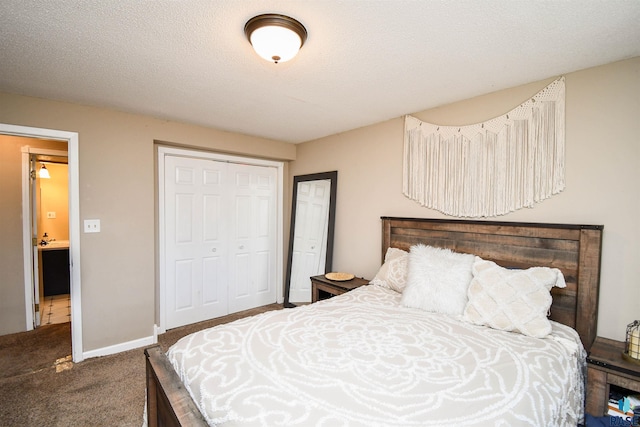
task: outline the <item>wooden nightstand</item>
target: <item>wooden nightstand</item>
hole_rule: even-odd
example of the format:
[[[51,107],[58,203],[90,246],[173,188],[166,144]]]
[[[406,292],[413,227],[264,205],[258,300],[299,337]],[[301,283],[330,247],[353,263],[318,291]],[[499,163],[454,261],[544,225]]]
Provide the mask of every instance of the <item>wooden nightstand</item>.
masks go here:
[[[640,365],[629,362],[623,359],[621,354],[625,346],[623,342],[597,337],[587,358],[588,374],[586,397],[586,412],[595,416],[603,416],[607,411],[607,405],[610,391],[612,386],[629,390],[636,393],[640,393]]]
[[[314,302],[332,297],[333,296],[342,294],[358,287],[369,284],[369,280],[362,278],[356,278],[346,281],[333,281],[328,279],[323,275],[320,275],[311,277],[312,289],[312,302]]]

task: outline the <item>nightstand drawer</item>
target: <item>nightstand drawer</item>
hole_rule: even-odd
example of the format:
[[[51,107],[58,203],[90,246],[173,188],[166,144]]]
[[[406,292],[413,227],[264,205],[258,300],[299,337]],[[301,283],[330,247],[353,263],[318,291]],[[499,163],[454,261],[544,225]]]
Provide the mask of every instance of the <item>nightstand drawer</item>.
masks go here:
[[[617,374],[607,373],[607,379],[610,384],[614,385],[640,393],[640,380],[634,380],[616,375]]]

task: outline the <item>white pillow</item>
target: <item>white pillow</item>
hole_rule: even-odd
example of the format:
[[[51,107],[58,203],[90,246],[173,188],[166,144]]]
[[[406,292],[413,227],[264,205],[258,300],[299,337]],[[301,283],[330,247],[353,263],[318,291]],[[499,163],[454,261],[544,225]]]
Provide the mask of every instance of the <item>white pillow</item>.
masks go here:
[[[370,283],[376,285],[388,288],[400,293],[402,293],[406,285],[408,252],[397,248],[393,248],[389,247],[385,255],[385,261],[374,278]]]
[[[447,249],[433,247],[420,244],[411,247],[409,255],[407,283],[402,299],[401,304],[407,307],[419,308],[428,311],[457,316],[462,315],[467,301],[467,289],[472,278],[471,269],[474,259],[474,255],[457,253]]]
[[[468,303],[464,311],[463,320],[479,325],[485,325],[495,329],[520,333],[526,335],[539,338],[545,338],[551,331],[552,327],[547,317],[552,301],[550,291],[554,285],[561,288],[566,287],[564,276],[558,268],[534,267],[524,270],[512,270],[501,267],[493,262],[476,257],[473,267],[473,278],[468,290]]]

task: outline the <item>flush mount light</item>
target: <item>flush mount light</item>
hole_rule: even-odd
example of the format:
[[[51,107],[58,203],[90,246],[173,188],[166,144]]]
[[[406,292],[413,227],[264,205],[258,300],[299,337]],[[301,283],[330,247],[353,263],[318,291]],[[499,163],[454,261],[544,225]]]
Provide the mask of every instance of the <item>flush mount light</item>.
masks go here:
[[[244,31],[249,41],[258,55],[267,60],[276,63],[285,62],[295,57],[307,38],[307,32],[304,26],[296,20],[287,16],[276,14],[264,14],[252,18],[245,24]]]

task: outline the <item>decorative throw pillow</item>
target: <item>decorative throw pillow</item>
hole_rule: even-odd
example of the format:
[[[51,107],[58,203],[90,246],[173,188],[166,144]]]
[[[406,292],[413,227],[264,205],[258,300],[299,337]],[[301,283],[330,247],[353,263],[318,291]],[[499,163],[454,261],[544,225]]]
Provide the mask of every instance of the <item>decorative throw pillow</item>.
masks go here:
[[[462,315],[467,301],[467,289],[472,278],[471,270],[474,260],[474,255],[457,253],[447,249],[433,247],[420,244],[411,247],[409,255],[407,283],[402,299],[401,304],[407,307],[419,308],[427,311],[453,315]]]
[[[558,268],[534,267],[524,270],[512,270],[501,267],[493,262],[476,257],[473,266],[473,278],[468,290],[468,302],[464,312],[463,320],[479,325],[485,325],[495,329],[520,333],[526,335],[539,338],[545,338],[551,331],[551,325],[547,317],[552,301],[550,290],[555,286],[562,288],[566,287],[564,276]]]
[[[408,252],[397,248],[393,248],[389,247],[385,255],[385,261],[374,278],[370,283],[376,285],[388,288],[400,293],[402,293],[406,285],[407,269],[407,262]]]

